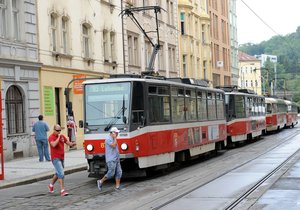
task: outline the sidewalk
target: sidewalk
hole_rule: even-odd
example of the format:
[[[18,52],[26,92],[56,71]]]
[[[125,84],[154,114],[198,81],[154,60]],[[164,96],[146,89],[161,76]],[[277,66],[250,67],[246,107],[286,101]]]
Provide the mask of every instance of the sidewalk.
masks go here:
[[[4,180],[0,180],[0,189],[30,183],[41,180],[47,179],[53,176],[54,172],[54,168],[51,162],[39,162],[38,157],[34,156],[35,157],[22,158],[4,162]],[[86,170],[87,168],[87,162],[85,158],[84,150],[72,150],[65,153],[65,174],[69,174],[77,171]]]

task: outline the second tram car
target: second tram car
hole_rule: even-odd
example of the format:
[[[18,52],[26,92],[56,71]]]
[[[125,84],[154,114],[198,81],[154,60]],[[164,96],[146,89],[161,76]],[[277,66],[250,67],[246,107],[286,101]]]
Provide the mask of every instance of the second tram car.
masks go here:
[[[284,100],[283,99],[267,97],[265,98],[266,106],[266,131],[268,132],[272,131],[279,130],[285,127],[287,121],[286,114],[287,110],[287,106]]]
[[[109,130],[112,126],[116,126],[120,131],[118,142],[122,167],[124,173],[135,172],[133,176],[146,175],[146,169],[154,170],[163,168],[167,166],[171,163],[183,161],[203,153],[209,152],[225,146],[226,142],[226,128],[224,96],[224,91],[216,89],[179,82],[149,78],[128,77],[122,78],[115,78],[96,80],[84,81],[84,124],[84,148],[89,167],[89,176],[98,176],[105,172],[105,138],[108,134]]]
[[[265,101],[263,96],[260,96],[249,90],[245,89],[238,89],[235,87],[231,88],[223,88],[225,91],[226,117],[227,121],[227,131],[228,139],[229,143],[239,142],[256,138],[260,137],[264,133],[266,128],[265,111]]]

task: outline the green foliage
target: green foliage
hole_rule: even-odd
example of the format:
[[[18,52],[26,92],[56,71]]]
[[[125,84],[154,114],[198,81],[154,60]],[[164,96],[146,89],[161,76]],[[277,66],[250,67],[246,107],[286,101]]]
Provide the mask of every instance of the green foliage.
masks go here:
[[[277,80],[276,87],[277,85],[277,90],[281,91],[285,90],[288,91],[292,91],[293,95],[293,100],[300,103],[300,78],[298,74],[300,75],[300,25],[295,32],[284,36],[274,36],[270,39],[257,44],[248,43],[240,45],[239,50],[243,51],[250,55],[258,55],[262,54],[277,55],[278,59],[278,62],[276,66],[277,74]],[[274,64],[268,60],[264,65],[265,69],[262,70],[262,74],[265,78],[267,74],[270,81],[274,80]]]

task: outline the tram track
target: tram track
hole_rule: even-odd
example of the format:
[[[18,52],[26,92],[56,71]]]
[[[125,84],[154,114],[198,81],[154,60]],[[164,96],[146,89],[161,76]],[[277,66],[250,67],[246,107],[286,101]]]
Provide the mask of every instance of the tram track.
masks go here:
[[[195,185],[188,190],[184,192],[179,194],[171,199],[160,204],[152,208],[150,208],[154,210],[161,209],[166,206],[179,199],[204,186],[233,171],[257,159],[271,151],[281,146],[292,139],[294,137],[300,134],[300,129],[299,131],[298,129],[293,132],[287,136],[284,137],[284,140],[280,141],[280,143],[273,146],[266,150],[262,153],[241,163],[241,162],[237,165],[227,170],[210,180],[204,183],[198,184],[200,185]],[[298,150],[290,156],[290,157],[277,167],[268,174],[250,189],[246,192],[241,195],[235,200],[225,207],[225,209],[232,209],[243,201],[243,199],[247,197],[252,192],[264,183],[269,178],[275,173],[281,169],[296,155],[299,150]],[[243,153],[249,149],[248,145],[237,153],[235,151],[231,154],[226,155],[226,152],[225,154],[222,158],[222,160],[226,159],[230,159],[231,157],[239,155],[238,154],[238,153]],[[259,147],[260,146],[266,142],[260,141],[258,145],[254,145]],[[218,162],[221,160],[217,159],[219,160],[212,161],[214,162]],[[208,164],[212,165],[211,161],[210,160]],[[212,173],[214,173],[213,170]],[[221,164],[223,163],[218,163]]]
[[[272,176],[280,171],[281,171],[280,176],[290,169],[289,168],[288,166],[285,170],[281,170],[288,164],[293,165],[291,164],[295,162],[295,160],[298,160],[300,156],[300,149],[297,150],[297,151],[292,154],[283,162],[273,170],[261,179],[239,197],[224,208],[224,210],[231,210],[238,206],[240,204],[257,189],[260,187],[269,180]]]
[[[96,188],[96,179],[88,179],[84,182],[73,182],[73,184],[67,183],[68,188],[72,194],[65,200],[60,200],[59,204],[56,202],[59,198],[55,195],[44,194],[37,196],[31,196],[28,198],[17,198],[13,197],[12,200],[19,205],[34,209],[41,200],[48,200],[49,206],[44,208],[49,210],[54,203],[56,209],[90,209],[91,205],[98,206],[102,208],[117,209],[122,209],[125,205],[127,209],[162,209],[173,202],[195,190],[204,186],[240,167],[244,166],[248,163],[260,157],[273,149],[280,148],[291,139],[300,133],[300,128],[296,128],[289,130],[285,130],[275,135],[267,135],[262,139],[249,144],[246,144],[241,147],[228,150],[220,155],[214,157],[210,157],[200,160],[163,174],[157,174],[154,176],[141,179],[130,179],[122,180],[122,187],[125,189],[119,192],[114,191],[114,181],[107,182],[101,192]],[[227,209],[233,209],[240,205],[243,200],[251,194],[250,189],[249,192],[244,192],[236,198],[234,206],[224,205]],[[287,165],[282,165],[282,168],[277,170],[281,170]],[[256,189],[262,186],[258,184]],[[67,178],[67,182],[71,179],[72,178]],[[253,187],[252,192],[256,190]]]

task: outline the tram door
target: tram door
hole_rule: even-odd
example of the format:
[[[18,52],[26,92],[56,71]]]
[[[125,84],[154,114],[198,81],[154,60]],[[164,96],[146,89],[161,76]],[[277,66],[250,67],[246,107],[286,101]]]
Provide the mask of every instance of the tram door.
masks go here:
[[[1,85],[2,81],[0,79],[0,180],[3,180],[4,178],[4,162],[3,145],[3,139],[2,122],[2,103],[1,88],[2,90]]]

